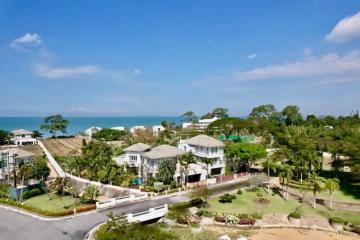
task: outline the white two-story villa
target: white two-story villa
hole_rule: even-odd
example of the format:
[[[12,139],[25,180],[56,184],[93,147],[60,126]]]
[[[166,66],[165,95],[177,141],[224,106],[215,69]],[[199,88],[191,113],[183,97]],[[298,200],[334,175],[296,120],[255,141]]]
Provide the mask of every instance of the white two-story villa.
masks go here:
[[[201,166],[205,169],[205,173],[201,173],[200,180],[206,179],[206,175],[210,176],[223,175],[225,172],[224,146],[224,143],[218,140],[213,138],[206,135],[199,135],[185,140],[180,140],[179,145],[178,143],[178,148],[188,152],[192,152],[196,156],[198,160],[196,165]],[[202,160],[204,159],[209,159],[206,161]],[[209,162],[207,164],[203,162]]]
[[[13,171],[14,168],[18,166],[21,162],[28,164],[28,163],[32,163],[34,154],[30,152],[21,149],[15,148],[11,148],[7,149],[4,149],[0,150],[0,179],[2,179]]]
[[[37,144],[37,142],[36,138],[33,137],[34,132],[23,129],[17,129],[19,130],[15,130],[11,131],[12,136],[11,141],[16,145],[24,145],[33,144]]]

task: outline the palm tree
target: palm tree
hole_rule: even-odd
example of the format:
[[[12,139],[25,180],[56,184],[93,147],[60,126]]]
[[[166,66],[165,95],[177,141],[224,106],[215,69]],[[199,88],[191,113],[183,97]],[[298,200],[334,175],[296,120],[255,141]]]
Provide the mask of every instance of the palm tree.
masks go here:
[[[321,181],[323,181],[323,178],[316,176],[318,175],[314,172],[310,175],[309,182],[309,188],[312,188],[313,192],[313,207],[315,210],[316,206],[316,199],[317,193],[321,191]]]
[[[20,202],[22,202],[23,196],[24,183],[25,179],[30,178],[33,172],[33,167],[31,165],[23,163],[22,163],[20,164],[19,165],[19,174],[22,181],[21,185]]]
[[[270,170],[274,172],[276,172],[277,168],[276,159],[275,159],[271,157],[268,157],[264,159],[266,160],[262,162],[262,164],[264,168],[267,168],[268,183],[267,184],[267,192],[270,193]]]
[[[330,178],[325,181],[325,188],[329,190],[330,194],[329,203],[329,208],[332,209],[332,199],[333,193],[334,191],[339,189],[340,188],[339,183],[339,179],[337,178]]]
[[[184,167],[185,171],[185,186],[187,189],[188,177],[188,168],[189,164],[194,163],[196,163],[196,159],[195,155],[191,152],[187,152],[180,157],[179,162],[181,167]]]
[[[173,178],[175,172],[176,166],[175,162],[174,162],[170,160],[162,160],[164,161],[160,161],[158,165],[158,171],[157,176],[164,182],[166,182],[168,180]]]
[[[280,176],[283,180],[283,184],[284,183],[284,179],[286,179],[286,200],[288,200],[289,192],[289,186],[290,180],[291,180],[293,176],[293,172],[291,166],[289,165],[285,165],[281,170],[280,175],[279,173],[279,178]]]
[[[207,179],[210,175],[209,170],[209,165],[212,166],[214,164],[215,160],[214,158],[209,158],[203,157],[199,159],[201,160],[200,161],[206,165]]]
[[[321,162],[321,160],[316,151],[313,151],[309,150],[306,155],[305,158],[308,163],[308,174],[309,178],[311,174],[312,173],[310,172],[314,170],[314,168],[318,168],[318,167]]]

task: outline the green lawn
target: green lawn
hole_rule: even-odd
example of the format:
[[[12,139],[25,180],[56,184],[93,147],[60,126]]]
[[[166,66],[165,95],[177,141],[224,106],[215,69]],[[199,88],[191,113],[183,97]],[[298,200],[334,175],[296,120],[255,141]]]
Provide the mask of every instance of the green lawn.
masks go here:
[[[231,203],[219,203],[219,197],[214,197],[209,200],[210,205],[209,210],[215,213],[234,213],[238,214],[245,213],[249,214],[257,212],[264,214],[270,214],[277,213],[288,214],[294,211],[300,204],[297,200],[291,198],[287,201],[277,194],[272,192],[269,194],[263,189],[261,190],[263,197],[270,200],[270,203],[266,205],[260,205],[253,202],[253,199],[257,198],[257,193],[250,191],[245,191],[240,195],[234,194],[237,198]],[[346,221],[355,223],[360,224],[360,213],[346,211],[340,210],[342,211],[330,211],[327,207],[318,204],[316,209],[313,209],[309,204],[304,204],[302,208],[302,212],[304,216],[323,216],[327,217],[332,216],[337,216],[342,218]]]
[[[76,203],[76,199],[70,196],[61,196],[57,195],[54,193],[48,193],[50,194],[45,194],[33,197],[25,201],[24,204],[38,209],[42,209],[46,211],[58,212],[66,210],[72,209],[76,206],[73,205]]]

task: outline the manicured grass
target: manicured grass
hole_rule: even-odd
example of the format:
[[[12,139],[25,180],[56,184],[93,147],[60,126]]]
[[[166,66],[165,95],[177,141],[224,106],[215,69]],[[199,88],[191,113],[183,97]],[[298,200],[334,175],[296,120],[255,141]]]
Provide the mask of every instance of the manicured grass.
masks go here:
[[[50,194],[45,194],[34,197],[31,198],[25,201],[24,204],[33,207],[47,211],[57,212],[74,209],[76,207],[75,204],[77,201],[76,199],[70,196],[61,196],[57,195],[54,193],[48,193]]]

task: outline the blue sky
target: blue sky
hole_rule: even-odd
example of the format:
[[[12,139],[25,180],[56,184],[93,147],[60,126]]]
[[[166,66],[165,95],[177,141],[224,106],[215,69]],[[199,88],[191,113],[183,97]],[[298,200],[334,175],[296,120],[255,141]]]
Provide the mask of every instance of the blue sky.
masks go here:
[[[299,105],[303,113],[328,114],[349,114],[354,108],[359,108],[360,92],[360,1],[335,0],[271,1],[204,1],[19,1],[0,0],[0,116],[34,116],[56,113],[79,116],[107,116],[178,115],[190,109],[200,115],[216,107],[227,107],[232,115],[247,115],[255,105],[274,103],[279,109],[289,104]]]

